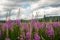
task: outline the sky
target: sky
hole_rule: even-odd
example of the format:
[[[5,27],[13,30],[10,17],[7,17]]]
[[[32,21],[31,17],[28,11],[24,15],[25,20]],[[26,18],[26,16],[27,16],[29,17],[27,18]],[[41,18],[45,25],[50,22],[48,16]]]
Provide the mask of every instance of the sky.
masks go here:
[[[6,17],[6,14],[10,12],[11,16],[10,14],[10,19],[15,20],[17,18],[17,14],[18,14],[20,8],[20,19],[24,19],[29,20],[27,19],[32,19],[32,15],[35,15],[33,16],[35,19],[36,14],[39,15],[39,18],[43,18],[45,14],[47,16],[45,17],[54,16],[60,16],[60,0],[0,0],[0,20],[5,20],[6,19],[5,15]]]

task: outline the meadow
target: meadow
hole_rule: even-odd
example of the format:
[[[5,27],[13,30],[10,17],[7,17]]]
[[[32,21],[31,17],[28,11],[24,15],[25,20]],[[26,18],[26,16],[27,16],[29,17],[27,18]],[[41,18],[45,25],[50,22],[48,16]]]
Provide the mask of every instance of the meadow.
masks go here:
[[[44,22],[46,21],[42,22],[38,21],[39,20],[35,21],[33,18],[30,22],[20,22],[22,21],[18,19],[14,21],[14,22],[10,20],[8,20],[8,21],[4,23],[0,23],[0,40],[60,40],[60,22],[56,21],[58,22],[52,22],[52,20],[48,21],[50,22]]]

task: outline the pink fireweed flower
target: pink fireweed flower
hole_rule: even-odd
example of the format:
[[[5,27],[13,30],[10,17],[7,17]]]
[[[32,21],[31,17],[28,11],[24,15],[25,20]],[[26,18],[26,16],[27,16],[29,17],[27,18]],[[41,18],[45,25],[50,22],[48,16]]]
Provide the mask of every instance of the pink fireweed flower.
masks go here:
[[[9,27],[7,23],[4,23],[3,26],[4,29],[8,29]]]
[[[40,22],[38,20],[36,23],[35,21],[34,28],[35,29],[36,29],[40,27]]]
[[[49,37],[54,37],[54,30],[52,29],[48,30],[47,29],[46,33],[48,36]]]
[[[36,22],[34,25],[34,29],[37,29],[38,27]]]
[[[46,23],[46,27],[49,31],[51,28],[50,23]]]
[[[35,21],[33,18],[30,23],[32,25],[34,25]]]
[[[34,28],[37,29],[35,28],[40,28],[41,24],[38,20],[36,23],[35,21]]]
[[[39,26],[40,29],[44,29],[45,25],[46,24],[40,24],[40,28]]]
[[[26,24],[24,24],[24,30],[28,31],[29,29],[28,25]]]
[[[17,19],[16,22],[20,28],[21,25],[21,20]]]
[[[45,28],[47,28],[46,33],[48,36],[49,37],[54,37],[54,31],[52,27],[51,28],[49,24],[46,24],[47,27]]]
[[[7,22],[2,25],[5,29],[8,28],[12,27],[14,23],[10,20],[7,21]]]
[[[27,32],[26,35],[26,40],[30,40],[30,32]]]
[[[60,27],[60,23],[58,22],[54,22],[51,24],[55,27]]]
[[[5,40],[10,40],[10,38],[6,38]]]
[[[36,33],[35,35],[34,33],[34,40],[40,40],[40,36]]]
[[[38,21],[36,22],[38,27],[40,27],[40,22]]]
[[[9,21],[8,19],[7,24],[9,27],[13,26],[14,22],[13,23],[10,19]]]

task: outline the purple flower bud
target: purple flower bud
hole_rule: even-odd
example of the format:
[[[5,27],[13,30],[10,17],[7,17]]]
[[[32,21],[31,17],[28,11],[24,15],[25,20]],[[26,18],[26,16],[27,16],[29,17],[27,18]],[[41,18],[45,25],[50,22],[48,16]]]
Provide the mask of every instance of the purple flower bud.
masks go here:
[[[54,31],[51,27],[51,29],[46,31],[46,33],[48,36],[49,37],[54,37]]]
[[[13,22],[10,20],[8,20],[7,24],[9,27],[13,26],[14,22]]]
[[[2,26],[6,29],[10,28],[9,27],[7,23],[4,23]]]
[[[38,27],[40,27],[40,22],[38,21],[36,22]]]
[[[34,25],[35,21],[33,18],[30,23],[32,25]]]
[[[39,21],[37,21],[36,23],[35,21],[34,28],[37,29],[35,28],[40,28],[41,25]]]
[[[51,28],[50,23],[46,23],[46,27],[49,31]]]
[[[46,33],[48,36],[49,37],[54,37],[54,31],[52,27],[51,27],[49,23],[46,23],[46,29],[47,27]]]
[[[34,25],[34,29],[37,29],[38,27],[36,22]]]
[[[30,32],[27,32],[26,35],[26,39],[29,40],[30,40]]]
[[[17,19],[16,22],[18,25],[19,26],[21,26],[21,20]]]
[[[40,40],[40,36],[38,34],[34,34],[34,40]]]
[[[28,31],[29,29],[28,25],[26,24],[24,24],[24,30]]]
[[[58,22],[54,22],[51,24],[55,27],[59,27],[60,25],[60,23]]]
[[[40,28],[39,26],[40,29],[44,29],[45,25],[46,24],[40,24]]]

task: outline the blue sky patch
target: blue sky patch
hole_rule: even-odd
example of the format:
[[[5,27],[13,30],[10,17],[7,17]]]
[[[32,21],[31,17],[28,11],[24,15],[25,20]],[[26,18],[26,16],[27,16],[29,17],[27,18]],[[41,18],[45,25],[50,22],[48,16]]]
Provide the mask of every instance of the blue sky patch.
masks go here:
[[[30,4],[26,3],[25,4],[24,3],[22,7],[26,9],[26,8],[30,7]]]

